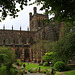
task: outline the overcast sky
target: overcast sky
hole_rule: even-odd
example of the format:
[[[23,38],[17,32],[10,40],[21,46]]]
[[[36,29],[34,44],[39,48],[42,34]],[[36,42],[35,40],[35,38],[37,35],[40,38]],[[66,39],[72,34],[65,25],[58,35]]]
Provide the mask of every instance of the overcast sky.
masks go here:
[[[44,13],[44,11],[40,11],[40,9],[41,5],[37,6],[36,4],[34,5],[28,6],[24,6],[24,10],[20,11],[18,14],[19,16],[14,19],[9,16],[6,18],[7,19],[1,22],[0,23],[0,29],[3,29],[4,24],[5,25],[5,29],[7,29],[11,30],[12,28],[12,24],[13,26],[14,31],[15,30],[19,30],[21,25],[22,30],[27,30],[27,27],[29,27],[29,12],[32,12],[33,15],[33,7],[37,7],[37,12],[40,13]],[[17,7],[19,6],[18,4]],[[35,0],[33,0],[33,1],[34,1]]]

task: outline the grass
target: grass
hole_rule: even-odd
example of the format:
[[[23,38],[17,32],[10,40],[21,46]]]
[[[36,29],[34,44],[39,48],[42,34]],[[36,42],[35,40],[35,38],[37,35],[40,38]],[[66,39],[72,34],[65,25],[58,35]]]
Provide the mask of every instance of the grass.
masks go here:
[[[29,66],[28,63],[26,63],[24,64],[26,65],[25,69],[28,70],[31,68],[35,68],[39,69],[39,68],[40,67],[40,69],[44,70],[47,69],[51,68],[48,66],[44,66],[46,67],[42,66],[38,66],[40,65],[38,64],[29,63]]]
[[[67,74],[65,75],[75,75],[75,71],[68,71],[63,73]]]

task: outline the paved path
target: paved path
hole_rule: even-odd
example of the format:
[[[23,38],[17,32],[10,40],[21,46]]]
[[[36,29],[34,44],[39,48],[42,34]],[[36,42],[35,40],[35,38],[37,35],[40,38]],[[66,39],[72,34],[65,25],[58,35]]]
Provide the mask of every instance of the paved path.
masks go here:
[[[63,72],[60,72],[60,75],[67,75]]]

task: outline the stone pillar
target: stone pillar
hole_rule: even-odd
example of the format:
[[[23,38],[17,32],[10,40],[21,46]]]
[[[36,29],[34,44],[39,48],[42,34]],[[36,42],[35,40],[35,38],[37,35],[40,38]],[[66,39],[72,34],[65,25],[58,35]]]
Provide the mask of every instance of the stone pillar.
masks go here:
[[[38,57],[38,51],[37,53],[37,64],[39,60]]]
[[[31,48],[29,48],[29,51],[30,61],[32,61],[32,55]]]
[[[43,55],[42,48],[41,50],[41,57]],[[42,57],[41,59],[41,63],[43,63]]]
[[[24,50],[26,49],[22,48],[22,51],[21,60],[24,61],[24,53],[25,51]]]

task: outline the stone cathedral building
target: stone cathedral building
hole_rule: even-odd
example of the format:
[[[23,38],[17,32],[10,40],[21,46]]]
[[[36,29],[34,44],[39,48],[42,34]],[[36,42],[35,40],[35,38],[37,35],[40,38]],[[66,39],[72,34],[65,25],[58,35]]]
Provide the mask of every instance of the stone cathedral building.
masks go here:
[[[42,40],[40,39],[46,40],[55,41],[59,39],[60,31],[60,26],[63,24],[59,24],[54,27],[53,28],[53,24],[56,22],[52,23],[46,23],[46,20],[48,20],[48,15],[43,14],[39,14],[37,13],[37,9],[38,8],[34,7],[34,12],[33,16],[32,13],[29,13],[30,19],[30,31],[22,31],[20,26],[20,30],[13,30],[13,28],[12,26],[12,30],[6,30],[4,26],[3,29],[0,29],[0,46],[4,46],[9,47],[14,51],[17,57],[17,59],[21,59],[22,61],[31,60],[29,61],[39,62],[41,61],[41,59],[38,61],[38,59],[34,59],[35,55],[34,57],[34,52],[31,48],[31,45],[35,44],[38,39]],[[47,11],[48,10],[44,11],[47,12]]]

